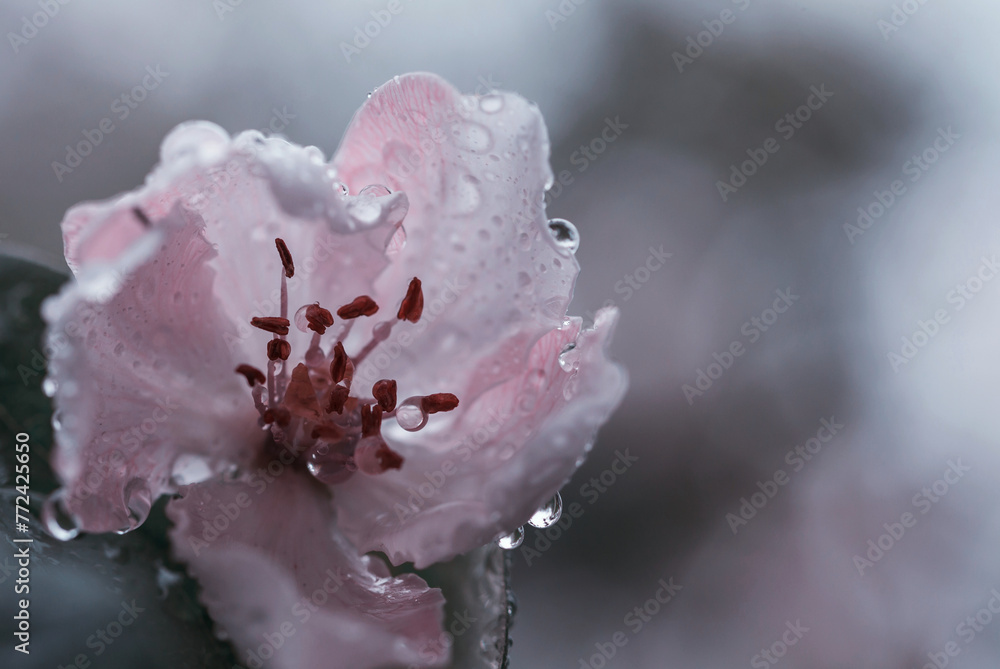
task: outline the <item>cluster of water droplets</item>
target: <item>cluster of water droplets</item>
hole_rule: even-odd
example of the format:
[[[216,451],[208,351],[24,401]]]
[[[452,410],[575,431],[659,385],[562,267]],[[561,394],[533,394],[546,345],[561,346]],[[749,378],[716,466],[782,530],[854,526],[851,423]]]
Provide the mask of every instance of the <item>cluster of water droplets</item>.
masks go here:
[[[552,526],[559,520],[562,514],[563,507],[561,495],[557,492],[551,499],[535,511],[527,523],[535,528],[542,529]],[[508,550],[514,549],[521,545],[525,537],[525,530],[523,526],[516,528],[513,532],[499,538],[497,544],[502,548]]]

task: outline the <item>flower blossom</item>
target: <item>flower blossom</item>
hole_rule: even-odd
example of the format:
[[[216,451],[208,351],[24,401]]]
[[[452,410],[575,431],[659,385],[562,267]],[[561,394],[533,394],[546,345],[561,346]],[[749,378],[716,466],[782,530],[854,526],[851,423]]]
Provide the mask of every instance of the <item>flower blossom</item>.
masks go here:
[[[248,131],[233,138],[209,122],[184,123],[164,139],[159,163],[140,189],[106,202],[78,205],[63,220],[66,259],[77,278],[44,306],[52,355],[47,383],[56,403],[54,464],[63,485],[45,507],[49,530],[65,539],[77,532],[127,532],[143,522],[157,498],[167,494],[173,550],[200,582],[202,602],[249,666],[320,667],[442,666],[449,658],[441,643],[443,597],[413,573],[395,577],[375,551],[422,568],[510,534],[556,493],[581,462],[599,428],[623,397],[626,374],[605,355],[618,312],[602,308],[591,328],[566,314],[576,276],[577,231],[565,221],[546,221],[542,197],[551,180],[547,132],[536,107],[514,94],[464,96],[434,75],[400,76],[375,91],[354,118],[332,162],[318,150]]]

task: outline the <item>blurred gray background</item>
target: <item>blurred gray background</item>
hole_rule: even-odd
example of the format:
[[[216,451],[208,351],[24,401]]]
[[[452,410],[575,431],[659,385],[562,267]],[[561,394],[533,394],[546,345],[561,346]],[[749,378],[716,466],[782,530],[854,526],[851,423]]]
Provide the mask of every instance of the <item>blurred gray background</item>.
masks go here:
[[[437,72],[466,92],[511,89],[538,103],[550,128],[553,171],[570,175],[550,192],[549,216],[571,219],[581,231],[580,276],[571,313],[584,314],[611,300],[623,311],[612,353],[631,370],[629,395],[562,496],[578,513],[557,531],[531,530],[512,558],[519,602],[511,667],[794,667],[815,669],[994,668],[1000,663],[1000,625],[988,608],[1000,581],[997,450],[1000,301],[991,268],[1000,249],[998,221],[998,4],[984,0],[797,0],[411,2],[360,49],[353,40],[388,2],[185,0],[151,4],[111,0],[72,0],[27,39],[23,21],[40,10],[37,0],[6,0],[0,10],[0,134],[0,231],[2,243],[30,248],[61,264],[60,217],[70,205],[135,188],[155,163],[161,138],[176,124],[194,118],[213,120],[230,131],[270,129],[331,154],[366,93],[398,73],[421,70]],[[52,168],[106,116],[115,128],[69,173]],[[661,579],[681,586],[668,604],[654,602]],[[624,449],[638,460],[621,474],[606,474]],[[151,85],[142,101],[120,99],[145,79]],[[898,537],[888,536],[908,511],[915,522]],[[650,248],[673,254],[653,272]],[[742,185],[722,197],[718,181]],[[732,182],[734,165],[753,175]],[[874,215],[856,228],[860,207]]]

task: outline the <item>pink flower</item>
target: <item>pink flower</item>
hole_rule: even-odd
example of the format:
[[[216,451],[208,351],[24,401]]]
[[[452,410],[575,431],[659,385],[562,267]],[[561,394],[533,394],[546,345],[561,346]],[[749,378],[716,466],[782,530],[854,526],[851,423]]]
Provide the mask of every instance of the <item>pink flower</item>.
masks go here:
[[[244,654],[251,653],[301,605],[311,614],[274,654],[275,667],[438,665],[448,659],[440,645],[442,596],[415,576],[391,577],[380,560],[360,553],[383,550],[394,564],[412,560],[420,569],[511,533],[557,492],[581,461],[598,428],[622,399],[626,375],[604,352],[618,314],[602,309],[590,330],[566,313],[576,275],[576,232],[568,222],[546,222],[541,198],[551,178],[547,133],[537,108],[516,95],[463,96],[437,77],[421,74],[397,78],[376,91],[358,113],[330,165],[318,150],[249,132],[232,139],[210,123],[183,124],[165,139],[159,164],[141,189],[104,203],[77,205],[63,221],[66,258],[78,279],[45,305],[52,355],[49,380],[57,406],[55,465],[64,484],[47,508],[51,531],[67,538],[77,530],[126,532],[142,523],[156,497],[178,493],[168,504],[174,550],[201,582],[208,611]]]

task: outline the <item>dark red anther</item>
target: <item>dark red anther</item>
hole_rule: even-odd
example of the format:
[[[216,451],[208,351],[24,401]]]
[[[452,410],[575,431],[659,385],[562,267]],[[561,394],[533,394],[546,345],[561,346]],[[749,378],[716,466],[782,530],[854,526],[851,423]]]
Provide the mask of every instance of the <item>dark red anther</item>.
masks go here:
[[[378,311],[379,307],[371,297],[363,295],[356,298],[350,303],[341,307],[337,311],[337,315],[343,319],[348,320],[357,318],[361,316],[372,316]]]
[[[375,453],[375,457],[380,468],[384,471],[391,469],[401,469],[404,459],[399,454],[394,451],[383,441],[379,446]]]
[[[394,380],[383,379],[378,381],[373,385],[372,392],[374,397],[383,411],[390,412],[396,407],[397,397],[397,382]]]
[[[333,325],[334,321],[331,312],[317,303],[306,306],[305,316],[308,323],[308,328],[321,335],[324,334],[327,328]]]
[[[290,322],[287,318],[275,317],[255,317],[251,319],[251,325],[265,331],[280,335],[288,335]]]
[[[338,442],[343,436],[343,430],[334,424],[319,424],[314,426],[311,432],[312,439],[318,439],[332,443]]]
[[[349,395],[349,389],[341,385],[336,385],[331,388],[330,398],[325,409],[327,413],[333,413],[342,414]]]
[[[267,356],[269,360],[287,360],[291,351],[291,347],[288,341],[280,339],[273,339],[267,342]]]
[[[379,435],[382,421],[382,407],[377,404],[372,405],[364,404],[361,407],[361,421],[362,437],[375,436]]]
[[[289,425],[291,421],[291,414],[288,409],[282,406],[278,406],[273,409],[274,422],[280,426],[285,427]]]
[[[448,393],[437,393],[425,396],[421,399],[421,406],[423,410],[429,414],[451,411],[458,406],[459,402],[458,398],[454,394]]]
[[[253,388],[255,382],[263,385],[266,381],[266,376],[259,369],[247,364],[241,364],[234,370],[238,373],[246,377],[249,386]]]
[[[330,364],[330,372],[333,383],[339,383],[344,380],[347,370],[349,359],[342,343],[338,341],[334,348],[333,354],[333,358]]]
[[[401,320],[406,320],[416,324],[422,314],[423,304],[423,296],[421,286],[421,282],[418,278],[414,277],[411,281],[396,317]]]
[[[140,223],[145,227],[151,227],[152,224],[149,218],[141,208],[136,206],[131,209],[133,214]]]
[[[282,263],[285,275],[288,278],[292,278],[294,274],[294,263],[290,252],[284,240],[280,238],[275,238],[275,244]]]

